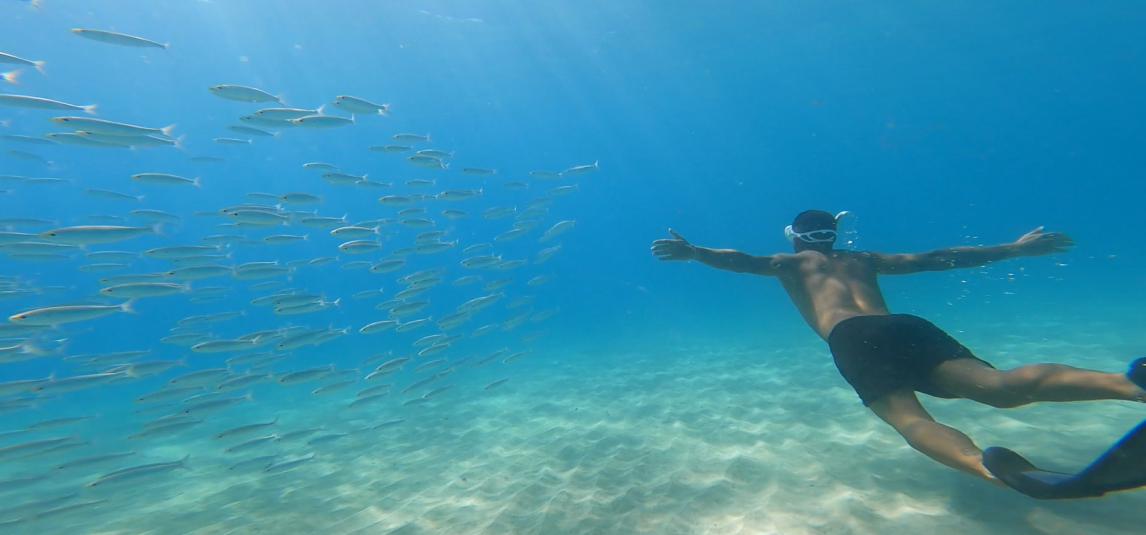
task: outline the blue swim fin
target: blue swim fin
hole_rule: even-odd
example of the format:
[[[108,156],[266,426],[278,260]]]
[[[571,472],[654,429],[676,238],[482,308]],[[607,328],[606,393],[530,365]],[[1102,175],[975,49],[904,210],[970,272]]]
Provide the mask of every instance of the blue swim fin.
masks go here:
[[[1074,475],[1041,470],[1018,454],[1005,448],[993,447],[983,451],[983,464],[990,472],[1016,491],[1037,499],[1070,499],[1100,497],[1107,493],[1132,489],[1146,486],[1146,421],[1143,421],[1085,469]]]

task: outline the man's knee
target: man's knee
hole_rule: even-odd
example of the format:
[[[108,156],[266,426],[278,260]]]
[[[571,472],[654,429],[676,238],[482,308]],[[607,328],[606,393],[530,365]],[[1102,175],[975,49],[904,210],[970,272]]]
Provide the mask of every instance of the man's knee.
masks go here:
[[[982,403],[998,408],[1013,408],[1029,404],[1036,399],[1035,392],[1039,389],[1046,378],[1054,374],[1056,365],[1049,364],[1024,365],[1010,370],[995,372],[998,377],[982,390],[981,398],[970,398]]]
[[[1046,372],[1034,366],[1024,366],[1010,370],[1002,371],[983,365],[977,365],[968,361],[959,361],[952,366],[941,368],[934,378],[936,382],[955,395],[997,408],[1013,408],[1032,402],[1031,394],[1038,386]]]
[[[923,440],[927,435],[927,430],[936,424],[933,420],[919,419],[903,422],[893,427],[906,441],[913,448],[918,449]]]

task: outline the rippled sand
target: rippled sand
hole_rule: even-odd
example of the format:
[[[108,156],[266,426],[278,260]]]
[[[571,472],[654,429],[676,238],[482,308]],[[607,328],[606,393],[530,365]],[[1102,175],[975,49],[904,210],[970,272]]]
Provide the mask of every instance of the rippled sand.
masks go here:
[[[317,452],[315,461],[283,474],[227,470],[240,456],[222,454],[219,443],[157,442],[156,461],[191,449],[193,469],[114,489],[111,501],[11,527],[11,533],[45,533],[82,525],[93,533],[553,534],[574,533],[787,534],[1122,534],[1141,533],[1146,491],[1087,501],[1041,503],[943,468],[909,449],[897,435],[865,410],[835,371],[824,347],[810,341],[771,348],[668,347],[607,356],[538,354],[516,366],[475,370],[435,404],[402,408],[399,399],[367,411],[345,410],[343,398],[330,398],[304,412],[283,413],[282,420],[298,426],[327,424],[328,430],[352,429],[403,415],[409,421],[384,430],[356,433],[341,443],[309,448],[303,441],[278,447],[287,457]],[[1018,450],[1048,469],[1077,470],[1145,415],[1141,407],[1117,402],[1043,406],[1001,412],[965,401],[926,400],[937,418],[965,430],[982,445],[1003,445]],[[1041,355],[1105,369],[1122,369],[1125,359],[1086,341],[1047,342],[986,330],[963,340],[1001,368]],[[487,392],[481,387],[513,370],[511,381]],[[300,390],[282,399],[284,407],[308,395]],[[101,497],[86,491],[80,502]]]

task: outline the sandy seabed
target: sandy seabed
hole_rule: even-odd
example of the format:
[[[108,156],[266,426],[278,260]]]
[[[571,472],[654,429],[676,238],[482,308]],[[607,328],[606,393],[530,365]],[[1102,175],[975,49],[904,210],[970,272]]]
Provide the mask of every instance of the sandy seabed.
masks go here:
[[[655,348],[605,356],[538,354],[514,367],[476,371],[432,404],[403,408],[399,402],[361,412],[348,411],[344,399],[332,399],[282,417],[348,431],[399,416],[408,421],[388,428],[356,432],[338,442],[307,447],[304,441],[274,446],[286,457],[317,453],[314,460],[290,472],[275,474],[228,468],[243,457],[222,454],[218,444],[174,440],[156,445],[156,457],[192,450],[192,468],[114,488],[110,500],[8,527],[10,533],[203,534],[305,533],[340,534],[888,534],[1141,534],[1146,490],[1072,502],[1040,502],[944,468],[910,449],[897,434],[867,411],[836,372],[824,345],[806,339],[776,347],[720,347],[717,342]],[[964,430],[980,444],[1011,447],[1047,469],[1079,470],[1146,415],[1146,408],[1123,402],[1064,403],[1001,411],[962,400],[924,400],[939,420]],[[1131,356],[1094,331],[1057,341],[989,328],[959,337],[1000,368],[1044,359],[1107,370],[1123,370]],[[509,382],[485,392],[483,385],[508,374]],[[1028,333],[1047,331],[1043,324]]]

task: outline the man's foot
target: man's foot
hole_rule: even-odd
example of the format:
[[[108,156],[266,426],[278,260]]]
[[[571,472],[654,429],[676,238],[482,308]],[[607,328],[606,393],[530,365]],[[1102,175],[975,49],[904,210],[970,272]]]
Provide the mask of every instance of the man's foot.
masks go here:
[[[996,477],[1015,490],[1037,499],[1067,499],[1100,497],[1107,493],[1146,487],[1146,421],[1143,421],[1086,468],[1074,475],[1041,470],[1013,451],[1000,447],[987,448],[983,453],[983,465]]]
[[[1135,360],[1131,365],[1127,373],[1127,378],[1141,389],[1146,390],[1146,357]]]

